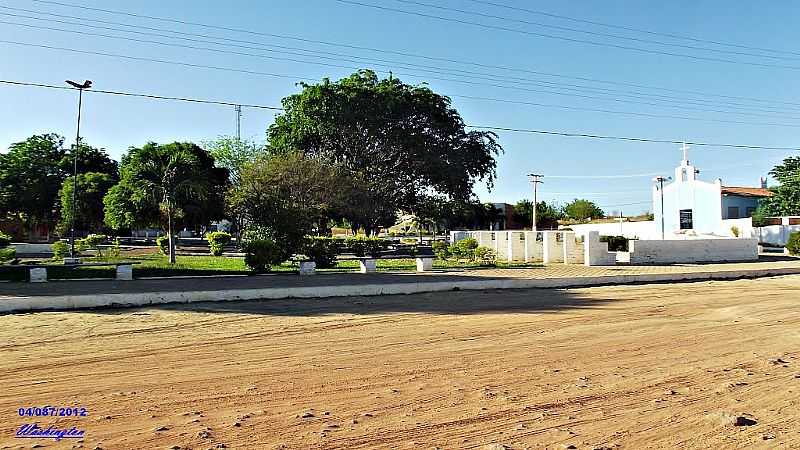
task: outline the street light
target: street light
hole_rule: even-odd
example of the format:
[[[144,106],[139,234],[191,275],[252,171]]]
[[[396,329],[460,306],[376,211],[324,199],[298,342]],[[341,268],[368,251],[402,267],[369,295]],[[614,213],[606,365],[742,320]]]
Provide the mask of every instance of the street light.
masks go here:
[[[87,79],[82,84],[69,80],[64,81],[71,86],[79,90],[79,96],[77,120],[77,126],[75,150],[73,153],[73,186],[72,195],[71,218],[70,243],[70,256],[69,263],[77,263],[75,252],[75,214],[77,183],[77,165],[80,141],[80,124],[81,118],[82,96],[83,90],[91,88],[93,82]]]
[[[665,181],[669,181],[673,178],[669,177],[658,176],[652,179],[654,182],[659,184],[660,197],[661,203],[661,222],[662,240],[665,240],[665,230],[664,207],[664,198],[663,189]]]

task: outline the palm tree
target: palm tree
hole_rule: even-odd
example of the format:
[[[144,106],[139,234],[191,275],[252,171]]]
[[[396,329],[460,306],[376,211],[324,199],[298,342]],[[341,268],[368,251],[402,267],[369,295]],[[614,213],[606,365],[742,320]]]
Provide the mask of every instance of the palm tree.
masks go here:
[[[166,217],[169,246],[169,261],[172,265],[176,262],[173,223],[175,218],[181,211],[180,207],[181,199],[190,198],[205,198],[209,185],[209,173],[204,168],[197,156],[190,148],[193,144],[176,142],[168,145],[157,145],[151,142],[143,147],[132,157],[138,159],[136,173],[132,175],[141,195],[148,196],[153,201],[158,203],[162,212]]]

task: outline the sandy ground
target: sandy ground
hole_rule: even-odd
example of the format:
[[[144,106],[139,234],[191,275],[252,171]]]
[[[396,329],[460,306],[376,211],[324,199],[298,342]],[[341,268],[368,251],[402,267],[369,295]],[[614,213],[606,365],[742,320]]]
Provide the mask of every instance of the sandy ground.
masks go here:
[[[582,289],[435,293],[426,295],[183,305],[153,308],[0,316],[0,448],[204,449],[343,448],[499,449],[548,448],[800,448],[800,276],[771,279]],[[78,419],[38,418],[39,425],[75,426],[86,430],[85,440],[14,439],[16,429],[32,420],[18,416],[18,408],[43,405],[87,407],[90,416]],[[757,422],[749,426],[732,425],[738,415]]]

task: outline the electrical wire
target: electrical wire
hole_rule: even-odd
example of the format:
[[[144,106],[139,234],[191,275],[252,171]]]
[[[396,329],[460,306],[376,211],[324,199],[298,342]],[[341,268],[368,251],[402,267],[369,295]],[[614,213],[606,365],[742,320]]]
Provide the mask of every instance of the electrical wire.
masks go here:
[[[719,94],[702,91],[687,90],[645,85],[614,80],[605,80],[588,77],[572,76],[556,73],[539,71],[516,67],[492,64],[419,54],[414,53],[320,40],[311,39],[300,37],[211,24],[128,12],[94,7],[50,0],[30,0],[36,3],[53,5],[70,8],[151,20],[227,31],[265,37],[269,37],[330,46],[397,55],[402,56],[492,69],[496,69],[551,77],[606,84],[664,91],[671,92],[764,103],[800,106],[799,102],[790,102],[774,99],[767,99]]]
[[[695,146],[759,150],[792,151],[800,151],[800,147],[786,147],[704,142],[688,140],[643,138],[639,137],[629,137],[570,132],[527,129],[467,124],[466,128],[525,133],[602,140],[613,140],[654,144],[671,144],[678,145],[683,144]],[[243,107],[276,110],[282,110],[283,108],[273,106],[239,103],[228,101],[219,101],[182,97],[175,97],[117,91],[90,89],[83,92],[147,98],[155,100],[168,100],[234,106],[239,105]],[[7,80],[0,80],[0,84],[66,90],[77,90],[76,88],[42,83],[26,82]],[[555,178],[559,176],[551,176],[548,178]],[[627,177],[630,175],[621,175]]]

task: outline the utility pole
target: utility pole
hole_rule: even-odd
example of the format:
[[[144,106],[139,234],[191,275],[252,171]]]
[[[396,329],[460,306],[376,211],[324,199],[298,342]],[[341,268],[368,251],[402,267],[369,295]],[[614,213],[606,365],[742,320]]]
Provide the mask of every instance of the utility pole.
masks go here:
[[[242,109],[241,105],[235,105],[236,121],[236,132],[237,142],[241,142],[241,123]]]
[[[538,191],[538,184],[544,183],[541,179],[544,175],[536,174],[527,174],[531,178],[531,182],[533,185],[534,198],[532,208],[532,231],[537,231],[537,223],[536,225],[537,217]]]
[[[75,211],[76,203],[77,181],[77,170],[78,154],[80,150],[80,129],[82,102],[82,90],[91,88],[92,84],[91,80],[86,80],[81,84],[68,80],[64,81],[71,86],[79,90],[79,97],[77,119],[77,125],[75,149],[73,153],[73,185],[72,194],[71,217],[70,244],[70,258],[67,262],[74,264],[78,262],[75,252]]]
[[[663,193],[664,186],[664,182],[670,180],[670,177],[657,176],[652,180],[659,184],[660,197],[661,205],[661,228],[662,240],[665,240],[665,230],[664,207],[664,191]]]

